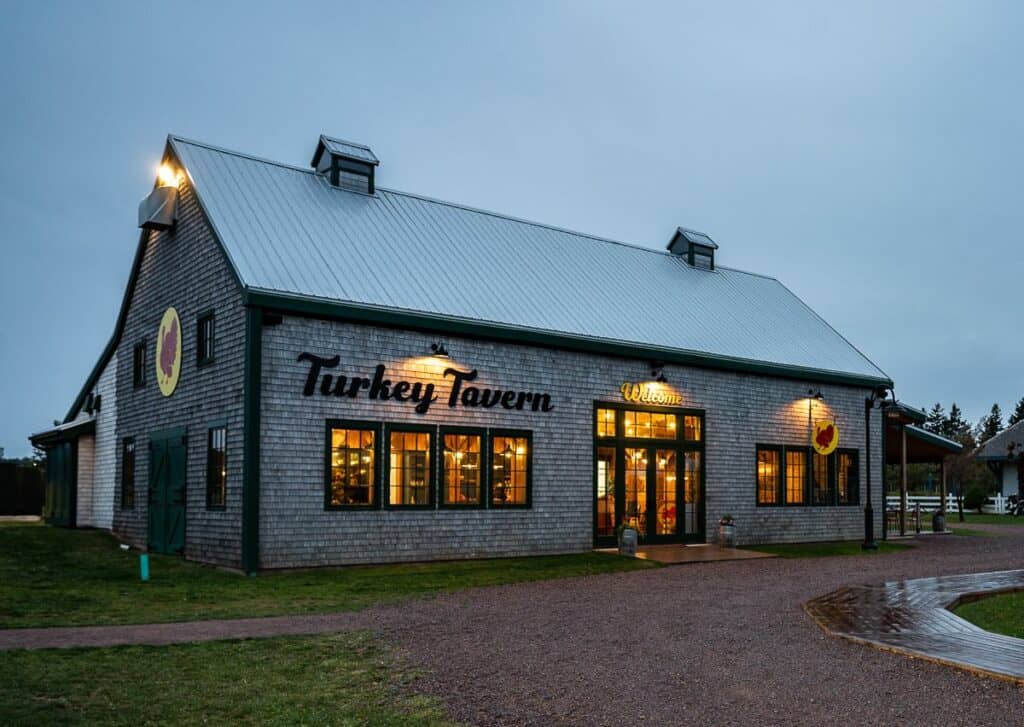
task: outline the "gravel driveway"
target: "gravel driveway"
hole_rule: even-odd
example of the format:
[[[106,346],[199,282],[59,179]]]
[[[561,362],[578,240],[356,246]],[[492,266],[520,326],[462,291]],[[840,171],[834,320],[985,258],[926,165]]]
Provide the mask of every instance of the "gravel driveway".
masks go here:
[[[1020,723],[1024,710],[1024,688],[839,640],[823,634],[802,611],[801,603],[845,584],[875,583],[893,579],[1024,567],[1024,528],[991,526],[1001,537],[925,537],[912,550],[886,556],[725,562],[482,589],[376,610],[368,620],[422,672],[416,688],[444,699],[455,717],[473,724],[573,724],[606,725],[707,723],[718,724],[885,724]]]

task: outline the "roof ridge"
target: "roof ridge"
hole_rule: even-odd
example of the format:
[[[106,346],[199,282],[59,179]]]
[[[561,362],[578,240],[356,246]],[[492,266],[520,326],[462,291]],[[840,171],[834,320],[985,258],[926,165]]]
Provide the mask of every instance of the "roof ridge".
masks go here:
[[[617,245],[631,249],[671,257],[680,257],[666,251],[648,247],[635,243],[617,240],[569,228],[524,218],[483,208],[430,196],[377,185],[377,191],[407,197],[529,225],[609,244]],[[199,141],[172,134],[168,137],[174,141],[192,145],[250,160],[273,165],[291,170],[316,175],[314,170]],[[715,271],[727,271],[779,282],[775,276],[755,272],[729,266],[716,264]],[[339,191],[353,193],[349,190],[338,188]]]

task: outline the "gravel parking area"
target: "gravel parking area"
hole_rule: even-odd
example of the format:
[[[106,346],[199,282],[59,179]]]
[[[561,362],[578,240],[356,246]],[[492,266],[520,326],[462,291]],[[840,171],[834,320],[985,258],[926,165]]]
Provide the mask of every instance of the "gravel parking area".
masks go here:
[[[846,584],[869,584],[895,579],[1024,567],[1024,528],[991,526],[1001,537],[923,536],[913,550],[884,556],[726,562],[482,589],[375,611],[370,619],[388,641],[399,646],[411,664],[423,670],[416,688],[443,698],[456,718],[474,724],[809,724],[851,723],[881,724],[1014,723],[1024,712],[1024,688],[826,636],[801,609],[802,602]]]

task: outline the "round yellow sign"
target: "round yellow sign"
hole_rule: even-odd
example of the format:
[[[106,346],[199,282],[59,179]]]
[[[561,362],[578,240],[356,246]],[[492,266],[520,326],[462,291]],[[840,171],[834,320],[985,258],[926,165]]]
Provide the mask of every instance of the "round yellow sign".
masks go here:
[[[833,452],[837,448],[839,441],[839,430],[833,421],[824,420],[816,423],[814,427],[813,442],[814,449],[818,454],[827,456]]]
[[[156,348],[156,375],[160,390],[165,397],[173,394],[178,383],[181,365],[181,348],[182,342],[180,321],[176,308],[170,307],[164,312],[157,335]]]

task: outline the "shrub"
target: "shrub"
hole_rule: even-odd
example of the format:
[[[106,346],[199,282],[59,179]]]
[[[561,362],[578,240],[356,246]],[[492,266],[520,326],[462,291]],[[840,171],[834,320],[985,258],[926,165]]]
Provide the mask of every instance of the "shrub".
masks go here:
[[[965,509],[970,510],[976,510],[981,514],[982,508],[987,498],[987,493],[984,488],[977,486],[972,486],[965,492],[963,503]]]

